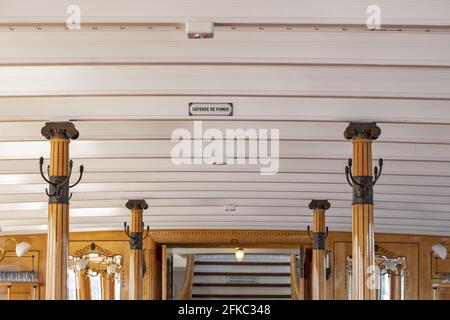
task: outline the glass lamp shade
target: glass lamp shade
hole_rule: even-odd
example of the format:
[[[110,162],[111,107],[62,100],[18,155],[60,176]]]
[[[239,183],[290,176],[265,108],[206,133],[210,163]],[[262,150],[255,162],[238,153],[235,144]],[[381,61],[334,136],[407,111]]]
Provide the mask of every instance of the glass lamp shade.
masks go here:
[[[245,254],[244,249],[240,248],[237,248],[235,252],[235,256],[237,261],[240,262],[242,262],[244,259]]]
[[[17,257],[21,257],[27,253],[31,247],[31,244],[30,244],[26,242],[21,242],[16,245],[16,253]]]
[[[115,264],[111,264],[109,265],[108,265],[106,270],[108,274],[113,274],[115,273],[117,269],[117,265]]]
[[[86,269],[88,265],[88,261],[85,259],[81,259],[76,262],[76,267],[79,271],[82,270]]]

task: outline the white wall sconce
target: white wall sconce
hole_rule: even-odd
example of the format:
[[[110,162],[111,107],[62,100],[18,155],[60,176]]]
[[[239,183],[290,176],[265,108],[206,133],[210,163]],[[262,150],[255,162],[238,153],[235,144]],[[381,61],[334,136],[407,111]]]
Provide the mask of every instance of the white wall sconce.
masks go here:
[[[8,242],[14,242],[16,245],[15,252],[16,250],[16,255],[17,257],[21,257],[27,253],[31,247],[31,246],[32,245],[27,242],[19,242],[14,238],[10,238],[12,237],[6,239],[3,245],[3,247],[0,246],[0,261],[1,261],[5,258],[6,250],[6,249]]]
[[[78,271],[80,271],[86,269],[88,267],[89,261],[86,259],[82,258],[77,261],[76,262],[76,267]]]
[[[432,250],[436,255],[438,257],[443,260],[445,260],[448,254],[448,250],[446,246],[444,245],[445,243],[443,244],[437,244],[432,246]]]

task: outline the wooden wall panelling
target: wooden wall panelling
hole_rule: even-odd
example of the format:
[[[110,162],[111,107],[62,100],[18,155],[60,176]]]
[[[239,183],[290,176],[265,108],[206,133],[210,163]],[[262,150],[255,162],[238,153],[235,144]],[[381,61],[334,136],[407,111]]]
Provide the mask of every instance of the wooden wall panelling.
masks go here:
[[[405,252],[413,257],[408,260],[417,259],[418,285],[417,299],[432,299],[432,284],[439,280],[433,279],[431,246],[444,241],[449,237],[413,235],[380,234],[376,233],[375,238],[376,243],[380,242],[389,243],[389,247],[383,244],[388,250],[401,253]],[[331,249],[332,265],[332,275],[327,282],[327,299],[346,299],[344,284],[345,273],[341,272],[345,262],[345,252],[351,252],[351,233],[345,232],[330,232],[327,241],[327,248]],[[87,232],[70,234],[70,253],[75,248],[94,242],[114,252],[122,253],[124,257],[125,278],[122,299],[128,299],[128,270],[129,240],[122,231],[109,231],[107,232]],[[215,241],[214,245],[219,245],[221,240],[231,245],[233,231],[183,230],[179,231],[173,230],[152,230],[150,236],[144,242],[144,250],[155,248],[157,253],[161,251],[161,242],[187,244],[197,241],[207,245],[208,236],[220,235]],[[266,242],[270,242],[273,236],[274,243],[285,241],[286,245],[305,244],[311,243],[306,232],[296,231],[292,232],[270,233],[272,236],[264,237],[264,231],[254,231],[245,239],[246,234],[245,230],[233,233],[239,235],[238,240],[262,245]],[[46,234],[37,234],[35,235],[19,235],[13,236],[19,241],[26,241],[32,244],[31,252],[37,251],[39,255],[39,264],[40,282],[39,295],[41,299],[44,297],[45,285]],[[158,297],[161,297],[161,257],[155,254],[157,262],[155,267],[159,276],[155,279],[158,284],[156,288]],[[411,253],[412,247],[408,244],[413,244],[418,250],[417,254]],[[0,299],[4,298],[5,293],[0,289]],[[145,281],[144,288],[150,286],[150,281]],[[396,243],[401,243],[400,250],[396,248]],[[149,298],[144,290],[144,300]],[[1,244],[5,237],[0,237]]]
[[[444,260],[438,258],[433,254],[431,254],[431,258],[432,278],[435,279],[440,279],[441,277],[441,273],[450,273],[450,255],[447,255],[446,259]]]
[[[345,257],[352,254],[352,245],[351,241],[333,241],[333,246],[330,248],[333,252],[332,269],[333,267],[331,280],[332,281],[328,280],[327,287],[327,299],[344,300],[348,300],[347,291],[347,287],[345,267]]]
[[[150,238],[157,243],[164,244],[204,244],[209,245],[238,244],[263,244],[267,246],[274,245],[298,245],[311,242],[306,231],[284,231],[262,230],[150,230]]]
[[[398,254],[407,256],[408,261],[409,283],[410,288],[407,293],[407,299],[413,299],[428,300],[432,299],[432,289],[431,287],[433,282],[432,275],[431,246],[448,239],[434,236],[410,235],[382,234],[375,234],[375,243],[379,244],[383,247]],[[332,265],[332,272],[333,276],[327,282],[327,299],[346,299],[345,288],[345,275],[344,271],[345,261],[345,255],[351,254],[351,234],[343,232],[335,232],[330,234],[327,240],[327,246],[332,249]]]

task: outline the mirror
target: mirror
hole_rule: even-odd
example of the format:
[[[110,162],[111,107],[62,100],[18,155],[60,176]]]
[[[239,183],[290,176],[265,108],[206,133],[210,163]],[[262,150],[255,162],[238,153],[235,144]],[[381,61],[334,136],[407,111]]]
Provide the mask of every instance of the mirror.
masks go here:
[[[377,300],[406,300],[407,278],[407,259],[403,256],[399,256],[392,252],[376,245],[376,253],[375,258],[379,273],[379,277],[376,278],[378,283],[377,288]],[[346,257],[346,261],[345,270],[346,274],[345,281],[346,285],[347,299],[351,301],[352,291],[352,258],[350,255]]]
[[[93,243],[69,255],[68,278],[68,292],[69,300],[120,300],[121,298],[124,277],[123,256],[119,254],[114,254],[107,250]]]

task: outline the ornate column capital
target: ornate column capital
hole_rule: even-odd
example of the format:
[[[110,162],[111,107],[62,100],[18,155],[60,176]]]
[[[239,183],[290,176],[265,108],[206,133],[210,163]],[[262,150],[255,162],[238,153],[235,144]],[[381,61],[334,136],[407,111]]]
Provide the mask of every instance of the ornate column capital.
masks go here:
[[[41,129],[41,133],[46,139],[50,139],[54,137],[58,137],[68,139],[76,139],[79,137],[79,133],[75,126],[72,122],[46,122],[45,126]]]
[[[148,207],[148,205],[145,200],[141,199],[131,199],[126,203],[126,207],[130,210],[146,210]]]
[[[314,210],[321,210],[325,211],[329,209],[331,206],[331,205],[328,200],[312,200],[309,204],[309,209]]]
[[[376,122],[368,122],[370,123],[362,122],[350,122],[344,133],[344,137],[348,140],[355,139],[366,139],[375,140],[379,137],[381,133],[381,129],[377,126]]]

